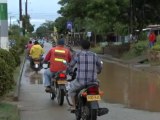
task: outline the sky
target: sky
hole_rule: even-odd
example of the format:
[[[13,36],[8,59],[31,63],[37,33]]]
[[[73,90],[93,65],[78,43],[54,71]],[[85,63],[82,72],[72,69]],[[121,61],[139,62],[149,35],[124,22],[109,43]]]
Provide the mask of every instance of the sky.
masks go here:
[[[56,12],[60,9],[61,6],[58,3],[59,0],[28,0],[28,14],[30,15],[31,19],[31,23],[35,25],[35,29],[36,28],[41,24],[45,22],[47,20],[52,20],[54,21],[57,17],[61,16]],[[19,19],[19,0],[8,0],[8,15],[9,21],[10,23],[10,17],[11,19],[11,24],[17,24],[17,20]],[[22,13],[25,14],[25,0],[22,0]]]

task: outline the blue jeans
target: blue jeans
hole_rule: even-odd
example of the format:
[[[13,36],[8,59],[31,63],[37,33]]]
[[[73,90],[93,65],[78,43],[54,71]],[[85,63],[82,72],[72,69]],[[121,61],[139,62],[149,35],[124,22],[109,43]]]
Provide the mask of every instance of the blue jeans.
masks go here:
[[[45,69],[44,76],[44,86],[47,86],[45,87],[50,86],[51,86],[51,80],[53,75],[55,75],[55,73],[51,72],[49,68],[46,70]]]
[[[154,45],[154,42],[149,42],[149,46],[151,49]]]

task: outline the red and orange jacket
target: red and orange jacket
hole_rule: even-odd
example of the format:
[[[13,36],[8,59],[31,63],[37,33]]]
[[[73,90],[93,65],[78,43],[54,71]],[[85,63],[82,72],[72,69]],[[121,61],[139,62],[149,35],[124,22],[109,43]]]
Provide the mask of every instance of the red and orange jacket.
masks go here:
[[[53,48],[47,53],[47,54],[45,58],[45,61],[49,61],[50,63],[50,70],[51,72],[55,72],[62,71],[67,69],[66,65],[63,65],[65,64],[61,61],[63,60],[67,60],[65,61],[70,62],[71,60],[71,55],[70,51],[66,48],[62,46],[57,46]]]

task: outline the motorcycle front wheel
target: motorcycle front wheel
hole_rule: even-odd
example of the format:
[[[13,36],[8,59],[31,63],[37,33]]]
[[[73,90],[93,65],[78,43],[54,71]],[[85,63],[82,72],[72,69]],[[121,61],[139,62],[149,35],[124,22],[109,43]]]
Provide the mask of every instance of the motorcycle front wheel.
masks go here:
[[[51,100],[54,100],[55,96],[55,93],[50,93],[50,96]]]

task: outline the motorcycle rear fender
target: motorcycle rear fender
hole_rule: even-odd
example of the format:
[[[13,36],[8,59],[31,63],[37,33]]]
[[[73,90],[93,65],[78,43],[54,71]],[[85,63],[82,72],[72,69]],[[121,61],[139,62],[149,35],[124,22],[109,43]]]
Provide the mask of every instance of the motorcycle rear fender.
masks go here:
[[[91,109],[98,109],[99,107],[99,105],[97,101],[92,101],[94,102],[90,102],[90,105]]]
[[[65,85],[59,85],[59,88],[65,90]]]

